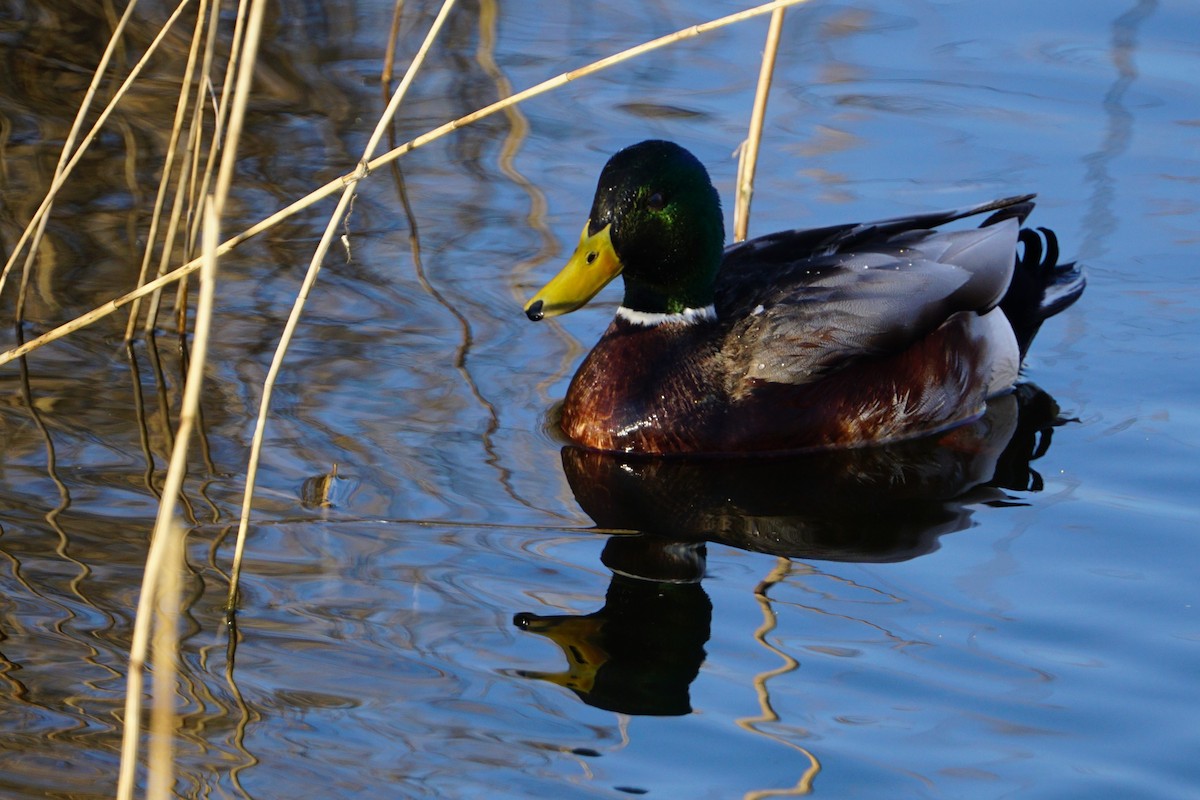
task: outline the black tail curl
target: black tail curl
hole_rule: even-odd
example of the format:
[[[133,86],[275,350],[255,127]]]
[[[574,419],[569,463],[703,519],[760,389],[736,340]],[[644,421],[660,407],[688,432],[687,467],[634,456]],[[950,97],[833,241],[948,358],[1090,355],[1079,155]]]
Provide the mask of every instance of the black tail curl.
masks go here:
[[[1082,267],[1075,262],[1058,263],[1059,251],[1057,237],[1052,230],[1045,228],[1021,229],[1018,237],[1023,247],[1017,257],[1013,280],[1000,306],[1013,327],[1023,359],[1036,334],[1045,320],[1072,305],[1084,291],[1086,280]]]

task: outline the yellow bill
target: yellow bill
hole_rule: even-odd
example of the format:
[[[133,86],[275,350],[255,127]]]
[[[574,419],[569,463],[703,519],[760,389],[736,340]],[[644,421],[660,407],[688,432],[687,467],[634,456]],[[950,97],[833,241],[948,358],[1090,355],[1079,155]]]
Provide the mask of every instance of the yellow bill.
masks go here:
[[[611,225],[606,226],[592,236],[588,236],[588,224],[585,224],[579,243],[572,256],[562,270],[527,303],[524,310],[528,318],[534,321],[571,312],[583,306],[622,271],[622,265],[613,248],[610,236]]]

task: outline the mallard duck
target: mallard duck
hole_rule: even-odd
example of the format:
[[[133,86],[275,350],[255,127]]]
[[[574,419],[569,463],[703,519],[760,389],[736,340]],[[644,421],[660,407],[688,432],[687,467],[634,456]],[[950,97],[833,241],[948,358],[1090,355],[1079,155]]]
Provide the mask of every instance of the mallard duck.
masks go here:
[[[598,450],[655,454],[737,454],[846,448],[927,435],[977,418],[988,399],[1013,389],[1026,349],[1043,320],[1072,304],[1084,290],[1085,278],[1075,263],[1059,264],[1055,234],[1020,228],[1033,207],[1031,195],[1011,197],[960,209],[882,220],[776,233],[726,247],[720,199],[701,161],[677,144],[652,139],[621,150],[605,164],[579,244],[563,270],[525,304],[527,318],[537,320],[577,310],[619,274],[624,279],[624,298],[611,324],[575,374],[562,405],[561,428],[574,442]],[[948,222],[991,212],[978,229],[935,231]]]

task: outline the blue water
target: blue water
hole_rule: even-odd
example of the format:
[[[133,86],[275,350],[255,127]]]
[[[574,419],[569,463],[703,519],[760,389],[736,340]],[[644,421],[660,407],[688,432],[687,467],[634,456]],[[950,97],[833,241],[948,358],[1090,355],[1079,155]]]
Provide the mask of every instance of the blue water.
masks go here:
[[[901,498],[878,483],[880,465],[832,466],[673,474],[565,455],[551,420],[572,373],[617,306],[618,288],[558,323],[529,324],[520,305],[571,252],[606,156],[645,137],[679,140],[707,164],[732,216],[733,153],[746,133],[766,18],[696,38],[570,85],[410,154],[400,162],[420,233],[416,263],[393,175],[381,169],[364,185],[348,227],[353,257],[330,256],[275,393],[234,641],[221,613],[251,428],[266,366],[328,211],[310,211],[224,260],[205,412],[205,454],[196,453],[187,485],[189,540],[177,791],[184,797],[772,797],[1190,797],[1196,793],[1200,602],[1193,573],[1200,560],[1200,287],[1193,264],[1200,241],[1200,8],[1191,2],[813,3],[788,11],[755,190],[751,234],[951,207],[1034,190],[1040,194],[1032,223],[1057,230],[1065,255],[1085,262],[1089,284],[1081,302],[1042,328],[1025,373],[1050,399],[1023,415],[1024,457],[1008,472],[994,467],[1017,422],[1012,407],[996,407],[974,450],[943,445],[888,457],[931,482]],[[33,414],[14,364],[0,370],[0,795],[11,798],[112,796],[132,617],[168,446],[163,409],[177,406],[180,364],[174,336],[121,348],[122,321],[109,320],[29,358]],[[260,109],[251,119],[231,233],[351,168],[381,107],[377,76],[392,4],[284,4],[264,49]],[[476,8],[460,8],[400,115],[402,140],[589,60],[743,6],[711,0],[690,4],[502,3],[490,36]],[[0,95],[8,142],[0,152],[0,236],[10,244],[36,202],[73,109],[57,111],[45,93],[82,91],[94,54],[64,30],[56,59],[45,56],[48,26],[21,3],[0,3],[0,32],[11,64]],[[127,232],[147,198],[127,195],[123,138],[115,135],[50,227],[55,256],[31,295],[31,332],[39,332],[124,290],[140,257]],[[145,110],[126,118],[143,141],[134,169],[150,187],[163,131]],[[413,53],[436,8],[407,3],[402,55]],[[647,524],[679,541],[633,539],[610,531]],[[304,495],[336,463],[328,507]],[[669,556],[676,576],[703,580],[654,583]]]

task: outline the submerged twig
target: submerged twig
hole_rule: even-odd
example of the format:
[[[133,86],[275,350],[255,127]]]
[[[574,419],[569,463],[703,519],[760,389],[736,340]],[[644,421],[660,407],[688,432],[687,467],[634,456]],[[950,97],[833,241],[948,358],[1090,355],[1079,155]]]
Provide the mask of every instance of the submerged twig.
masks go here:
[[[395,0],[388,41],[388,46],[385,52],[383,66],[381,72],[381,84],[384,90],[385,98],[394,73],[395,51],[399,37],[400,25],[405,0]]]

